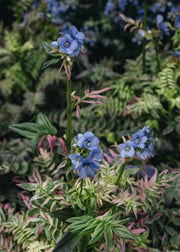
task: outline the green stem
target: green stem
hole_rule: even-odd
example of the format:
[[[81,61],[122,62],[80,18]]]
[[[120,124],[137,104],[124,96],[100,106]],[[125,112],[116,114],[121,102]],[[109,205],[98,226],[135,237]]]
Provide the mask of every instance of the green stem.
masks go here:
[[[158,52],[158,41],[155,41],[155,48],[156,58],[157,68],[157,72],[161,71],[160,70],[160,64]]]
[[[146,40],[147,39],[143,38],[142,48],[143,60],[143,75],[146,71],[146,50],[145,48],[146,44]],[[144,10],[143,25],[143,30],[146,31],[147,23],[147,9],[148,5],[147,4],[147,0],[144,0]]]
[[[89,237],[90,236],[86,235],[81,238],[80,252],[86,252],[87,250],[87,246],[89,241]]]
[[[68,153],[70,153],[71,147],[72,129],[72,111],[71,96],[71,80],[68,80],[67,78],[67,145]]]
[[[119,171],[119,174],[116,182],[115,185],[119,185],[119,183],[124,171],[128,161],[127,159],[125,162],[121,164]]]

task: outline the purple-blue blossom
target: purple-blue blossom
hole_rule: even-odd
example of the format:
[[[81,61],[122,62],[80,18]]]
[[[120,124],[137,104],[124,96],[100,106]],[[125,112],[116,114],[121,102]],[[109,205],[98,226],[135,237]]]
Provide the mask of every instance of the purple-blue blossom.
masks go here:
[[[153,145],[151,142],[146,148],[138,150],[136,153],[136,156],[144,160],[148,158],[150,156],[152,156],[153,158],[154,155],[152,151],[153,151]]]
[[[144,147],[142,149],[138,149],[136,152],[136,156],[139,157],[144,160],[149,156],[154,156],[153,153],[154,145],[153,147],[151,132],[150,134],[150,129],[145,126],[144,128],[138,131],[142,136],[146,137],[146,141],[144,143]]]
[[[164,34],[169,35],[169,29],[168,25],[164,22],[164,19],[162,15],[158,14],[156,18],[156,23],[157,27],[161,30],[159,31],[162,31]]]
[[[144,160],[148,157],[151,156],[153,157],[153,149],[154,147],[152,141],[152,137],[150,131],[150,129],[145,126],[137,132],[133,134],[132,135],[131,137],[132,141],[129,140],[127,141],[123,144],[118,145],[118,147],[121,153],[120,154],[122,158],[131,157],[137,156],[138,157]]]
[[[74,154],[69,154],[68,156],[75,168],[76,168],[82,163],[83,157],[78,153]]]
[[[47,9],[48,7],[48,9],[52,15],[52,21],[57,24],[59,24],[61,20],[61,15],[66,12],[69,8],[69,5],[65,5],[61,0],[60,2],[55,0],[46,0],[44,1],[48,3]]]
[[[103,155],[100,148],[98,147],[97,149],[91,150],[89,154],[89,159],[90,157],[93,161],[97,162],[101,162],[103,159]]]
[[[81,51],[81,47],[84,42],[82,41],[86,38],[85,37],[84,33],[78,31],[78,30],[75,26],[71,26],[70,28],[69,26],[69,30],[64,32],[64,36],[61,37],[56,40],[58,41],[54,41],[50,44],[54,47],[59,47],[60,52],[63,53],[70,55],[72,57],[78,56],[79,55]]]
[[[82,148],[84,147],[88,149],[89,150],[93,150],[98,148],[99,140],[92,132],[88,131],[83,134],[78,134],[77,139],[77,145]]]
[[[180,51],[178,50],[174,50],[176,51],[172,52],[172,54],[175,58],[179,58],[180,56]]]
[[[142,149],[145,147],[145,144],[147,140],[147,138],[141,131],[137,131],[139,132],[132,134],[132,140],[134,147],[138,147]]]
[[[121,10],[124,11],[126,7],[128,1],[126,0],[118,0],[118,5]]]
[[[85,38],[85,34],[83,32],[79,32],[77,28],[75,26],[71,26],[70,28],[69,26],[69,31],[66,32],[69,33],[71,37],[75,40],[80,44],[84,44],[84,41],[83,41]]]
[[[94,177],[96,172],[99,168],[99,163],[95,162],[90,158],[89,157],[87,158],[82,160],[82,162],[74,169],[77,171],[79,171],[79,177],[82,179],[86,177],[86,176],[91,178]]]
[[[108,0],[106,3],[104,11],[104,14],[107,15],[109,14],[109,12],[113,11],[115,7],[112,1],[113,0]]]
[[[133,157],[135,155],[135,151],[134,146],[132,141],[129,140],[127,141],[123,144],[118,145],[118,149],[119,149],[121,153],[120,154],[122,158],[131,157]]]
[[[140,130],[141,133],[149,139],[152,139],[150,131],[150,129],[145,126]]]
[[[177,15],[175,20],[175,24],[174,24],[176,29],[180,29],[180,15]]]

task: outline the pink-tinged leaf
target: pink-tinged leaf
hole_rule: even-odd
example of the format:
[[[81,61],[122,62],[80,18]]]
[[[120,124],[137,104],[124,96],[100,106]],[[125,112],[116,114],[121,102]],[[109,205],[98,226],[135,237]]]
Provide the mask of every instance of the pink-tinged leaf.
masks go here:
[[[55,145],[56,140],[56,136],[53,136],[49,134],[48,133],[47,138],[50,148],[51,152],[50,150],[50,155],[52,155],[53,149]]]
[[[92,91],[91,94],[99,94],[107,91],[111,89],[112,88],[107,87],[109,88],[105,88],[100,90]]]
[[[1,245],[3,246],[4,239],[2,233],[1,234]],[[0,249],[2,249],[1,247]]]
[[[101,245],[98,250],[98,252],[105,251],[105,243],[101,244]]]
[[[68,151],[65,144],[64,140],[60,137],[57,139],[59,143],[60,143],[62,147],[64,152],[68,155]]]
[[[135,21],[131,18],[128,18],[126,19],[127,21],[128,22],[132,24],[135,24]]]
[[[136,251],[145,252],[149,252],[149,249],[143,249],[139,247],[134,247],[136,248],[132,248]]]
[[[88,96],[89,94],[89,89],[85,90],[85,95]]]
[[[148,186],[148,177],[149,176],[145,175],[144,186],[146,189]]]
[[[41,145],[43,140],[46,136],[47,135],[44,135],[39,142],[37,146],[37,152],[39,155],[39,149]]]
[[[119,14],[119,15],[126,23],[126,18],[123,14]]]
[[[103,102],[99,101],[91,101],[83,100],[84,103],[98,103],[105,104]]]
[[[134,229],[130,231],[134,234],[139,234],[145,232],[145,229],[143,228],[137,228],[139,229]]]
[[[30,197],[23,195],[23,193],[19,193],[20,196],[22,197],[23,201],[29,210],[31,210],[31,208],[28,202],[27,203],[27,199]]]
[[[36,168],[34,168],[33,173],[34,180],[35,180],[37,184],[38,182],[38,184],[42,182],[40,173],[39,172]]]
[[[72,66],[71,64],[69,67],[69,73],[68,80],[72,79],[71,78]]]
[[[66,72],[67,80],[70,80],[70,78],[68,70],[66,66],[66,64],[64,64],[65,72]]]
[[[134,224],[134,222],[133,222],[127,227],[130,231],[131,230]]]
[[[77,105],[76,109],[78,120],[80,117],[80,107],[81,106]]]
[[[103,154],[106,159],[107,159],[110,164],[113,164],[114,163],[110,156],[108,154],[104,153]]]
[[[131,32],[139,27],[135,26],[131,28],[130,31]]]
[[[22,180],[20,180],[18,176],[15,176],[12,180],[13,183],[21,183],[19,184],[24,183],[26,182]]]
[[[157,178],[157,170],[158,169],[154,168],[155,171],[153,176],[152,177],[149,182],[149,186],[155,185],[154,184]]]
[[[98,99],[98,98],[103,99],[107,99],[107,97],[106,96],[98,95],[89,95],[88,99],[89,98]]]
[[[120,237],[121,250],[123,252],[125,252],[125,244],[123,239],[121,238]]]
[[[141,202],[145,202],[145,193],[144,192],[140,195],[141,201]]]
[[[55,49],[51,51],[49,52],[51,53],[59,53],[59,50]]]
[[[37,230],[36,233],[36,235],[40,235],[41,231],[42,231],[43,225],[40,225]]]
[[[163,171],[159,174],[160,176],[164,174],[166,175],[168,173],[168,169],[167,169]]]
[[[64,59],[63,61],[60,68],[59,69],[59,74],[61,72],[63,65],[64,67],[65,61]]]
[[[4,207],[4,209],[11,210],[12,208],[10,204],[11,203],[6,203]]]
[[[115,160],[117,160],[118,159],[116,153],[111,149],[109,149],[109,151]]]
[[[128,30],[126,29],[131,25],[129,23],[124,26],[124,31]]]

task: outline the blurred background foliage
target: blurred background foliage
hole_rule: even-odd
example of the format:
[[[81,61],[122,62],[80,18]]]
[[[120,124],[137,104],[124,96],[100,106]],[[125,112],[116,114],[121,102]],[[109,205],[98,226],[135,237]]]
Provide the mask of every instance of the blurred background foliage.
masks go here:
[[[43,41],[51,42],[57,39],[57,34],[71,25],[75,25],[79,30],[85,33],[86,39],[81,56],[75,60],[72,73],[72,87],[78,96],[83,96],[85,89],[96,90],[108,87],[112,88],[105,95],[109,98],[102,104],[81,104],[80,119],[73,110],[73,135],[90,130],[104,143],[104,150],[107,151],[108,146],[121,142],[122,135],[127,136],[137,131],[145,125],[150,128],[154,139],[155,149],[155,157],[151,159],[151,163],[160,171],[168,167],[174,169],[180,167],[179,155],[180,151],[180,52],[180,26],[176,21],[180,8],[179,1],[148,1],[147,20],[147,27],[145,32],[142,27],[144,12],[144,5],[142,0],[101,0],[97,1],[77,0],[66,0],[62,1],[48,0],[0,0],[0,137],[0,192],[1,196],[0,203],[10,202],[17,211],[23,208],[24,204],[20,198],[16,196],[20,191],[11,180],[17,181],[31,175],[34,164],[48,174],[54,169],[54,160],[61,162],[61,156],[55,155],[47,159],[46,153],[41,153],[40,157],[33,158],[31,147],[31,141],[21,138],[7,127],[12,123],[35,122],[38,112],[45,113],[58,130],[58,136],[62,137],[66,132],[66,77],[64,72],[58,73],[59,64],[42,71],[42,64],[49,58],[45,53],[41,45]],[[143,41],[145,41],[146,49],[146,71],[143,71]],[[22,215],[14,219],[24,230],[23,221],[27,216]],[[157,20],[157,15],[162,15],[164,21],[159,24]],[[49,245],[43,240],[41,245],[45,250]],[[158,224],[155,229],[162,224],[157,219]],[[168,209],[165,217],[169,216]],[[61,146],[56,146],[58,151]],[[48,173],[45,168],[50,168]],[[7,206],[3,211],[7,212]]]
[[[73,118],[73,133],[76,134],[90,129],[107,144],[113,144],[120,141],[122,134],[127,135],[146,125],[153,131],[154,137],[158,139],[156,146],[157,154],[154,159],[154,164],[158,165],[163,162],[173,167],[179,167],[179,153],[180,119],[179,110],[180,106],[179,91],[180,74],[179,59],[170,53],[179,49],[180,35],[179,29],[174,29],[174,22],[179,10],[178,1],[171,2],[167,1],[149,1],[148,10],[146,41],[146,73],[142,69],[142,26],[144,6],[142,1],[99,1],[95,2],[72,0],[60,1],[36,0],[6,1],[1,0],[0,47],[0,104],[1,110],[0,115],[1,141],[14,139],[18,137],[7,128],[9,124],[27,121],[34,121],[38,112],[42,111],[47,114],[58,129],[61,137],[65,132],[65,106],[66,85],[64,72],[58,73],[59,64],[42,72],[41,66],[47,58],[40,44],[44,41],[51,42],[57,38],[57,34],[73,24],[86,34],[86,42],[81,57],[77,58],[73,68],[72,83],[77,95],[81,96],[88,87],[90,90],[111,87],[107,94],[108,99],[104,105],[81,105],[81,118],[77,119],[75,111]],[[164,19],[168,24],[168,32],[157,26],[156,18],[158,14],[163,15]],[[121,13],[127,18],[122,18]],[[3,156],[0,161],[5,161]],[[133,20],[128,20],[129,16]]]

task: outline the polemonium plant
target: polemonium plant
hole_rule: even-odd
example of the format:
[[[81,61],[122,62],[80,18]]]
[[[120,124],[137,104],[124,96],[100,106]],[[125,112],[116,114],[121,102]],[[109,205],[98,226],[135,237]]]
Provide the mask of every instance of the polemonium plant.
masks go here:
[[[28,197],[21,192],[21,197],[28,210],[28,216],[14,217],[15,223],[20,223],[26,238],[30,236],[32,241],[34,233],[43,240],[43,248],[52,248],[54,252],[68,252],[75,251],[79,252],[100,251],[134,251],[148,249],[149,237],[150,208],[153,208],[153,219],[161,216],[156,208],[160,199],[164,197],[166,189],[178,175],[168,176],[165,171],[157,176],[157,171],[154,167],[151,173],[145,172],[140,172],[140,167],[133,168],[128,165],[129,162],[136,161],[144,163],[146,159],[153,157],[153,140],[150,129],[146,126],[126,138],[122,135],[123,143],[113,145],[116,150],[104,148],[101,137],[96,136],[89,128],[84,132],[79,132],[75,138],[71,136],[72,129],[71,112],[76,109],[78,121],[80,118],[80,103],[100,103],[99,99],[108,99],[100,94],[109,90],[109,88],[91,91],[87,88],[83,97],[76,96],[76,92],[71,93],[71,75],[73,63],[76,57],[80,55],[85,38],[84,34],[78,30],[74,25],[64,31],[57,40],[51,43],[43,42],[43,47],[52,59],[44,64],[43,68],[56,63],[60,63],[59,72],[64,67],[67,78],[67,136],[58,136],[58,131],[52,124],[45,114],[38,114],[37,123],[24,123],[11,125],[11,129],[24,136],[32,139],[33,151],[38,157],[34,160],[39,162],[44,169],[45,157],[51,165],[45,176],[39,168],[34,168],[29,182],[16,180],[18,186],[29,192]],[[47,139],[49,152],[42,149],[42,142]],[[61,163],[52,160],[54,156],[58,157],[60,153],[63,157]],[[28,251],[33,248],[42,244],[28,244]],[[8,223],[11,230],[17,230]],[[57,148],[60,143],[61,151]],[[2,211],[0,216],[4,217]]]

